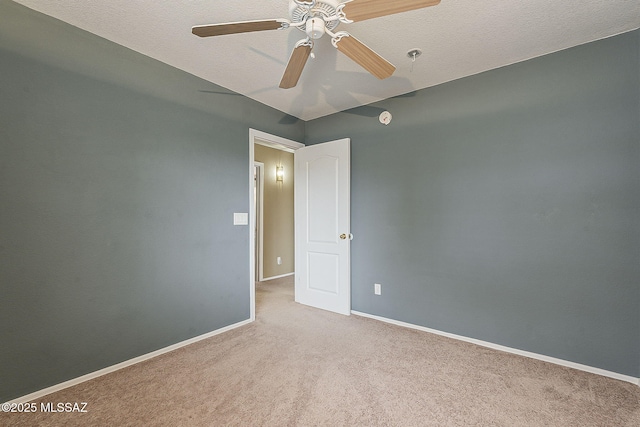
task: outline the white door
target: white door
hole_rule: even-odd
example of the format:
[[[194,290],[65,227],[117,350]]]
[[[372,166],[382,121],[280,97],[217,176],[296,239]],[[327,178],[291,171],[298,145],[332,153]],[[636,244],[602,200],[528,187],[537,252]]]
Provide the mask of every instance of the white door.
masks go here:
[[[297,149],[294,154],[295,172],[295,238],[296,242],[295,265],[295,300],[300,303],[342,314],[349,315],[351,310],[350,277],[350,139],[342,139]]]

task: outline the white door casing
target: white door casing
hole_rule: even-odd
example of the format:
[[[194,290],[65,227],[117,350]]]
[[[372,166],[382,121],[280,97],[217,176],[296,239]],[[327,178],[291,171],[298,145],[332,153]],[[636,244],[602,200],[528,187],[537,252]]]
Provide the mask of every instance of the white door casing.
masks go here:
[[[264,163],[254,161],[255,178],[254,187],[254,206],[252,211],[254,230],[254,244],[255,248],[254,252],[255,258],[255,281],[260,281],[264,279],[264,262],[263,258],[264,252],[264,229],[264,217],[263,213],[264,193]]]
[[[350,139],[342,139],[297,149],[294,154],[295,172],[295,240],[296,244],[295,261],[295,300],[300,303],[346,315],[351,312],[350,278]]]

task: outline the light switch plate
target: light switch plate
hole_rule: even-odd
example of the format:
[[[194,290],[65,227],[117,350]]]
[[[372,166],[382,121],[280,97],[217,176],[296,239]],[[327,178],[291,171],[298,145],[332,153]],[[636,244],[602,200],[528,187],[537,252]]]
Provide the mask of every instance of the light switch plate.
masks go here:
[[[248,225],[248,213],[234,213],[233,224],[236,225]]]

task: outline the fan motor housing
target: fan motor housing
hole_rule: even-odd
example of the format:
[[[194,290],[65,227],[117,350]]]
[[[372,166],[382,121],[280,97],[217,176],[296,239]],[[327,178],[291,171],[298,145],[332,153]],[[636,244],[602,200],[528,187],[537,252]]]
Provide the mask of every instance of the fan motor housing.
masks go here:
[[[319,39],[324,35],[325,31],[325,22],[321,18],[316,17],[306,20],[306,32],[308,36],[312,39]]]
[[[319,38],[324,32],[324,28],[325,28],[331,31],[341,22],[337,20],[327,22],[325,19],[336,15],[337,7],[341,4],[341,0],[317,0],[311,8],[297,3],[293,0],[290,0],[289,11],[291,22],[296,23],[307,21],[307,25],[302,27],[297,27],[302,31],[309,33],[309,18],[316,18],[322,21],[323,31],[318,37],[314,37],[309,34],[310,38]],[[317,21],[313,26],[318,27]]]

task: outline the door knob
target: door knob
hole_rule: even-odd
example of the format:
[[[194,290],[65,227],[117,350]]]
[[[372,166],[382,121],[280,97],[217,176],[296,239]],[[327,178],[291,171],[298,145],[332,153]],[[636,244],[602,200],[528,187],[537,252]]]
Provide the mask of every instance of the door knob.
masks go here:
[[[347,237],[348,236],[344,233],[339,236],[341,238],[339,239],[345,240]]]

